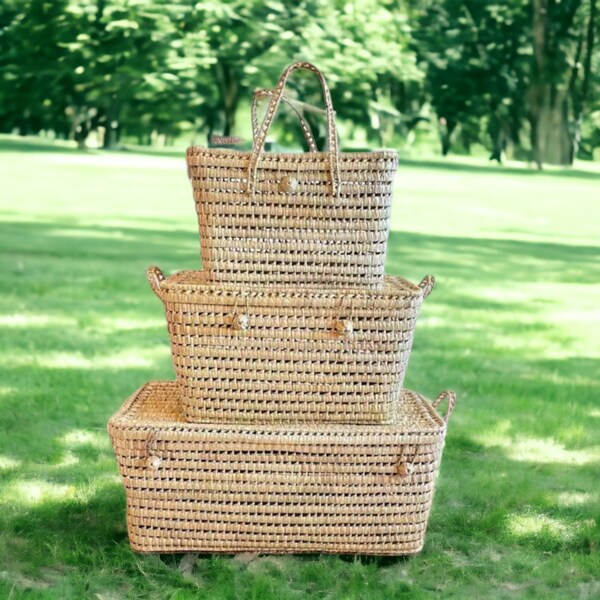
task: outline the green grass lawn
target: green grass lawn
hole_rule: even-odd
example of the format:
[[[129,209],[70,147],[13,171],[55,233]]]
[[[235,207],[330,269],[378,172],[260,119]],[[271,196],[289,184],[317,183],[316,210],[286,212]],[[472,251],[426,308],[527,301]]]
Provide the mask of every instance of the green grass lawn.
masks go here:
[[[0,598],[169,598],[244,599],[533,598],[600,598],[600,574],[600,170],[534,172],[521,168],[498,168],[475,162],[412,162],[399,166],[387,270],[415,281],[432,272],[439,282],[422,310],[406,384],[432,397],[446,387],[457,390],[459,403],[451,421],[424,552],[412,558],[201,556],[195,561],[175,555],[143,556],[130,552],[125,527],[125,500],[105,424],[132,391],[148,380],[173,377],[162,307],[145,282],[145,266],[156,262],[165,272],[200,266],[194,207],[183,159],[125,153],[81,153],[1,140],[0,146],[0,558]]]

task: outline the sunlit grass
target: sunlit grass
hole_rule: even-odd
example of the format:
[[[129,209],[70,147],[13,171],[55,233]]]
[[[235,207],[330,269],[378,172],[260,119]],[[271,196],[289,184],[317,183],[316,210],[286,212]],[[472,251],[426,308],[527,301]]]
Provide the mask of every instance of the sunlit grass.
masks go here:
[[[196,217],[182,158],[157,158],[128,153],[18,152],[19,145],[5,144],[0,165],[0,407],[0,598],[148,598],[380,600],[390,598],[592,598],[600,596],[600,445],[600,254],[598,242],[600,170],[586,169],[538,174],[523,168],[494,168],[476,161],[400,163],[388,256],[388,270],[418,282],[427,272],[437,276],[436,289],[423,306],[406,383],[432,397],[446,387],[457,390],[460,402],[452,418],[424,552],[415,558],[374,560],[339,557],[201,557],[186,569],[178,556],[134,556],[126,540],[124,498],[105,425],[126,397],[146,380],[173,377],[162,307],[145,280],[145,267],[156,263],[167,272],[200,267]]]
[[[509,522],[508,529],[515,537],[520,538],[545,535],[560,541],[569,541],[575,538],[578,532],[587,528],[595,526],[595,522],[586,522],[566,523],[558,519],[549,517],[543,514],[530,514],[520,515],[509,515]]]
[[[155,364],[156,357],[168,355],[167,351],[163,348],[150,349],[142,348],[128,348],[130,349],[117,352],[111,355],[98,355],[87,357],[80,353],[58,352],[46,352],[43,356],[29,355],[14,355],[10,357],[0,357],[0,366],[27,367],[33,367],[53,369],[83,369],[88,370],[117,369],[128,369],[136,367],[149,368]]]
[[[71,486],[54,484],[44,480],[36,479],[37,480],[18,481],[4,487],[0,496],[0,501],[6,501],[10,498],[11,501],[19,505],[24,506],[33,505],[58,500],[66,500],[70,498],[74,498],[76,493],[76,486]]]
[[[21,465],[21,461],[20,461],[9,456],[0,455],[0,470],[5,469],[12,469],[17,468]]]
[[[473,436],[473,440],[485,447],[503,448],[510,459],[516,461],[534,463],[553,463],[567,465],[577,465],[596,464],[600,466],[600,445],[593,447],[570,450],[553,439],[536,439],[528,438],[522,439],[517,436],[518,424],[513,430],[513,435],[508,435],[501,437],[496,434],[481,433]]]
[[[21,327],[25,328],[44,327],[49,325],[62,326],[74,325],[76,321],[67,317],[54,315],[33,315],[15,314],[13,315],[0,315],[0,327]]]
[[[563,492],[557,495],[557,501],[560,505],[569,507],[582,505],[587,504],[593,501],[597,501],[598,497],[598,493],[593,494],[591,493]]]

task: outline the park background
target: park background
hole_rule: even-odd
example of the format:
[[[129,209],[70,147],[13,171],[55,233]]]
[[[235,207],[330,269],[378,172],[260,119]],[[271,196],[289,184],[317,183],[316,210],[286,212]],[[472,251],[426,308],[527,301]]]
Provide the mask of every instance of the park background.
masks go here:
[[[0,575],[1,598],[345,599],[418,598],[596,598],[600,596],[600,404],[600,245],[600,22],[596,0],[444,0],[157,2],[128,0],[4,0],[0,6]],[[156,263],[167,272],[200,266],[196,218],[183,153],[189,143],[205,144],[216,136],[238,136],[246,149],[251,143],[249,103],[255,88],[272,87],[285,66],[297,59],[313,61],[324,71],[331,87],[343,149],[396,148],[400,154],[386,270],[415,281],[432,272],[439,282],[423,308],[405,384],[432,397],[444,388],[456,389],[460,403],[452,418],[424,551],[414,558],[133,555],[126,539],[124,494],[105,427],[109,417],[134,390],[148,380],[173,378],[163,310],[145,282],[145,266]],[[271,134],[271,148],[302,151],[301,130],[283,107]],[[289,94],[313,106],[322,104],[317,81],[294,75]],[[321,112],[305,106],[305,115],[322,143],[325,130]]]

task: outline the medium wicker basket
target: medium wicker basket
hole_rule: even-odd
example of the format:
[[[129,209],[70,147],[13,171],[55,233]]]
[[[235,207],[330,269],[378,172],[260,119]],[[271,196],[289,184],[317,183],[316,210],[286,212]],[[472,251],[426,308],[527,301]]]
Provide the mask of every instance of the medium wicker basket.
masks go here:
[[[177,386],[172,382],[155,382],[142,387],[111,419],[108,426],[126,493],[128,530],[132,548],[139,552],[170,552],[345,553],[395,555],[414,554],[422,548],[449,416],[456,400],[452,393],[444,393],[432,404],[414,392],[404,391],[402,400],[403,412],[395,424],[386,426],[310,425],[292,427],[194,424],[186,423],[181,413]],[[448,413],[441,418],[434,408],[444,399],[448,399]]]
[[[310,63],[300,62],[287,67],[274,91],[265,93],[271,98],[264,119],[256,134],[251,152],[193,147],[187,150],[188,175],[191,179],[199,223],[203,267],[215,282],[262,285],[295,285],[299,282],[335,286],[361,286],[380,288],[383,283],[394,175],[397,167],[396,151],[339,153],[333,108],[328,87],[320,71]],[[264,145],[267,134],[283,95],[284,86],[290,74],[296,69],[306,69],[316,74],[322,85],[327,121],[327,151],[299,154],[264,154]],[[302,126],[310,148],[314,147],[308,126]]]
[[[245,288],[210,283],[204,271],[182,271],[165,279],[158,267],[149,267],[148,276],[152,288],[164,304],[174,366],[181,389],[183,410],[190,422],[300,423],[304,422],[374,424],[393,421],[412,344],[415,325],[421,304],[433,288],[434,278],[428,275],[418,286],[398,277],[386,277],[383,290],[302,288]]]

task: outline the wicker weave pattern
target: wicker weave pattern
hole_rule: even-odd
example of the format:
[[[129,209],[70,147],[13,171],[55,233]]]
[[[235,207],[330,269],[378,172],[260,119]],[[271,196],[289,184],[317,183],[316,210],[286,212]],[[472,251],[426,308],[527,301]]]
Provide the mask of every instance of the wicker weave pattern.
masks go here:
[[[413,554],[422,547],[448,420],[456,398],[451,394],[440,395],[435,404],[447,397],[449,404],[447,417],[441,418],[430,403],[416,393],[405,391],[402,398],[403,411],[396,424],[385,426],[263,426],[187,424],[179,408],[178,388],[173,382],[155,382],[141,388],[108,423],[127,498],[127,519],[131,546],[139,552],[253,552],[286,553],[314,552],[380,554]]]
[[[397,154],[392,151],[360,153],[342,153],[338,151],[333,109],[330,94],[322,74],[310,63],[297,63],[287,69],[273,92],[258,94],[271,96],[263,123],[256,132],[253,152],[192,147],[187,150],[188,175],[191,179],[199,222],[203,266],[215,282],[266,285],[296,285],[300,283],[350,287],[357,286],[380,288],[383,282],[394,174],[397,166]],[[328,125],[328,151],[299,154],[263,154],[264,143],[268,130],[283,96],[283,89],[289,75],[298,68],[307,69],[319,76],[323,89]],[[308,128],[303,126],[304,133],[310,135]],[[311,137],[306,137],[311,148]]]
[[[148,275],[151,286],[164,303],[175,370],[181,387],[183,409],[189,421],[212,423],[216,422],[289,423],[313,422],[328,423],[385,423],[393,420],[411,348],[416,319],[422,302],[433,288],[433,278],[427,276],[418,287],[400,278],[387,277],[383,291],[315,289],[251,289],[209,284],[203,271],[184,271],[165,279],[157,267],[149,267]]]

